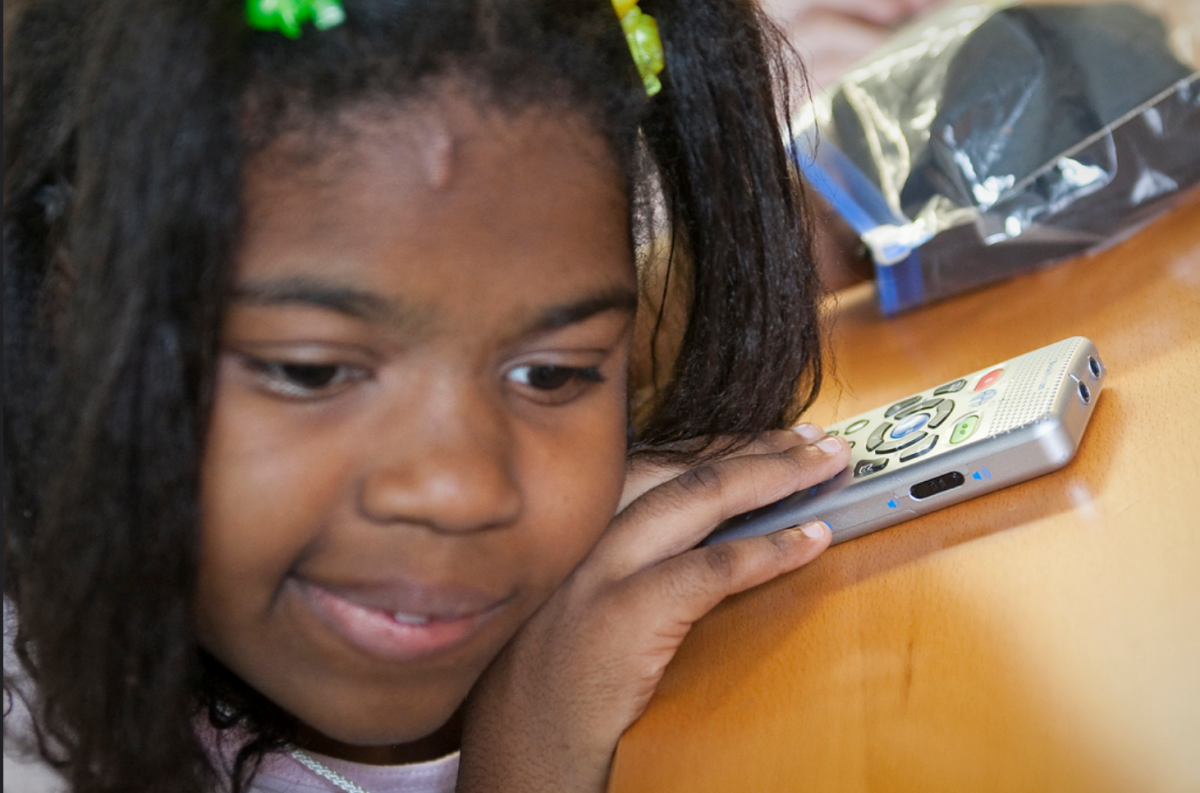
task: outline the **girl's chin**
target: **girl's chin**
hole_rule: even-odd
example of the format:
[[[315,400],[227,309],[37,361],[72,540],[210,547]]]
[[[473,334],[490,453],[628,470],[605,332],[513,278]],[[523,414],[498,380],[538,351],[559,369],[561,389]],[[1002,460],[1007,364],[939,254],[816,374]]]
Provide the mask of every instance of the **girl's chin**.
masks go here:
[[[300,726],[297,743],[303,748],[321,754],[353,762],[374,765],[391,765],[421,762],[440,758],[459,749],[462,724],[461,709],[452,712],[427,734],[413,740],[389,741],[385,738],[365,738],[361,736],[343,736],[349,740],[340,740],[306,725]],[[437,718],[430,718],[431,722],[437,722]]]

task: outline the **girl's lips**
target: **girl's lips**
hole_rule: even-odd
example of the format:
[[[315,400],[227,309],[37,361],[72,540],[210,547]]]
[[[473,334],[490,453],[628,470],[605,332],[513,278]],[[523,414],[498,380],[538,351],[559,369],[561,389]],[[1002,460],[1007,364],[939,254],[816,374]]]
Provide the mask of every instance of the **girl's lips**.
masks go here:
[[[500,610],[509,598],[495,599],[477,592],[462,590],[425,590],[402,586],[399,596],[389,587],[370,588],[363,591],[339,591],[293,577],[290,582],[302,601],[320,622],[349,644],[365,653],[390,661],[409,661],[446,650],[464,641]]]

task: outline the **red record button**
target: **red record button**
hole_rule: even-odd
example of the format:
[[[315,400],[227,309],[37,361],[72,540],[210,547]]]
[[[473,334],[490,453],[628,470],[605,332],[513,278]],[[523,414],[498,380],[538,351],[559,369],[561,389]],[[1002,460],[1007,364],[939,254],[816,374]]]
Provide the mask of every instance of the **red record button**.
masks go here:
[[[1004,371],[1001,367],[988,373],[982,377],[974,387],[974,391],[982,391],[993,385],[1002,375]]]

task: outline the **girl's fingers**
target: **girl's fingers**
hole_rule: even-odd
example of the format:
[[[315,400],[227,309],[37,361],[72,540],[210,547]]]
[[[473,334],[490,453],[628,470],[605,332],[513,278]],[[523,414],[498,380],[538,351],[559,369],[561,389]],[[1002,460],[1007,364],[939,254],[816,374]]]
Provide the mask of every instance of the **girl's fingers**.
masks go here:
[[[719,461],[688,470],[648,491],[620,513],[593,552],[589,561],[590,573],[612,579],[626,577],[641,569],[693,548],[723,520],[773,502],[832,477],[846,466],[850,449],[840,437],[827,437],[814,444],[801,444],[774,453],[745,455]]]
[[[693,624],[728,596],[743,591],[811,562],[830,545],[831,535],[825,523],[814,523],[760,537],[747,538],[691,550],[642,571],[619,584],[590,614],[606,609],[611,614],[619,614],[620,633],[608,640],[604,647],[611,655],[604,660],[605,668],[630,668],[629,677],[637,682],[627,719],[631,723],[642,711],[668,664]]]
[[[635,459],[631,462],[625,486],[617,513],[621,512],[632,502],[651,489],[680,475],[692,466],[685,463],[666,462],[643,457]],[[810,423],[804,423],[790,429],[762,433],[749,442],[736,447],[721,459],[727,459],[758,454],[776,453],[802,444],[815,442],[825,436],[824,429]],[[723,438],[711,443],[708,448],[716,448],[729,443],[729,439]]]
[[[609,531],[585,561],[515,635],[474,688],[467,710],[464,745],[486,747],[465,752],[460,784],[492,790],[496,768],[511,767],[514,783],[528,786],[531,764],[507,762],[512,757],[548,757],[550,762],[534,768],[545,780],[591,778],[601,790],[617,739],[645,709],[665,669],[693,623],[724,598],[810,562],[830,544],[829,527],[819,523],[760,537],[745,538],[704,548],[693,548],[719,521],[832,476],[846,464],[850,453],[844,441],[813,430],[807,434],[771,433],[730,456],[692,470],[646,470],[634,489],[645,488],[614,520]],[[482,766],[480,751],[495,753]],[[487,768],[494,778],[480,776],[480,768]],[[551,781],[544,789],[565,789]]]
[[[809,563],[829,547],[832,533],[826,524],[817,522],[758,537],[745,538],[694,549],[644,571],[630,581],[631,586],[645,589],[646,600],[657,599],[662,605],[656,607],[657,615],[670,623],[661,627],[669,631],[672,625],[683,632],[728,596],[752,588]]]

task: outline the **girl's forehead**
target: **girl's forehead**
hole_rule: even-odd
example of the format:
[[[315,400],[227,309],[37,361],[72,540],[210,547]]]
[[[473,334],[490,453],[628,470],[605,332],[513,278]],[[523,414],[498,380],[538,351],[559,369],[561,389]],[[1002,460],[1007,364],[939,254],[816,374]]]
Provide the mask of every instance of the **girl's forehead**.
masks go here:
[[[527,169],[544,164],[553,169],[564,157],[600,177],[597,184],[607,184],[621,201],[625,201],[623,179],[612,150],[582,113],[561,107],[530,106],[511,110],[478,103],[454,92],[445,91],[430,98],[397,106],[380,101],[359,103],[326,120],[314,121],[282,133],[251,158],[247,170],[247,189],[338,190],[357,177],[380,171],[436,191],[448,187],[456,177],[479,181],[507,175],[502,165],[509,162],[511,169]]]
[[[481,110],[468,105],[443,102],[418,112],[388,113],[368,108],[339,122],[336,130],[303,139],[285,136],[252,160],[246,172],[244,240],[238,267],[239,282],[319,281],[388,295],[406,302],[444,302],[447,295],[460,296],[463,303],[496,305],[527,312],[541,304],[562,303],[628,286],[633,281],[627,200],[607,146],[581,117],[537,108],[515,113]]]

